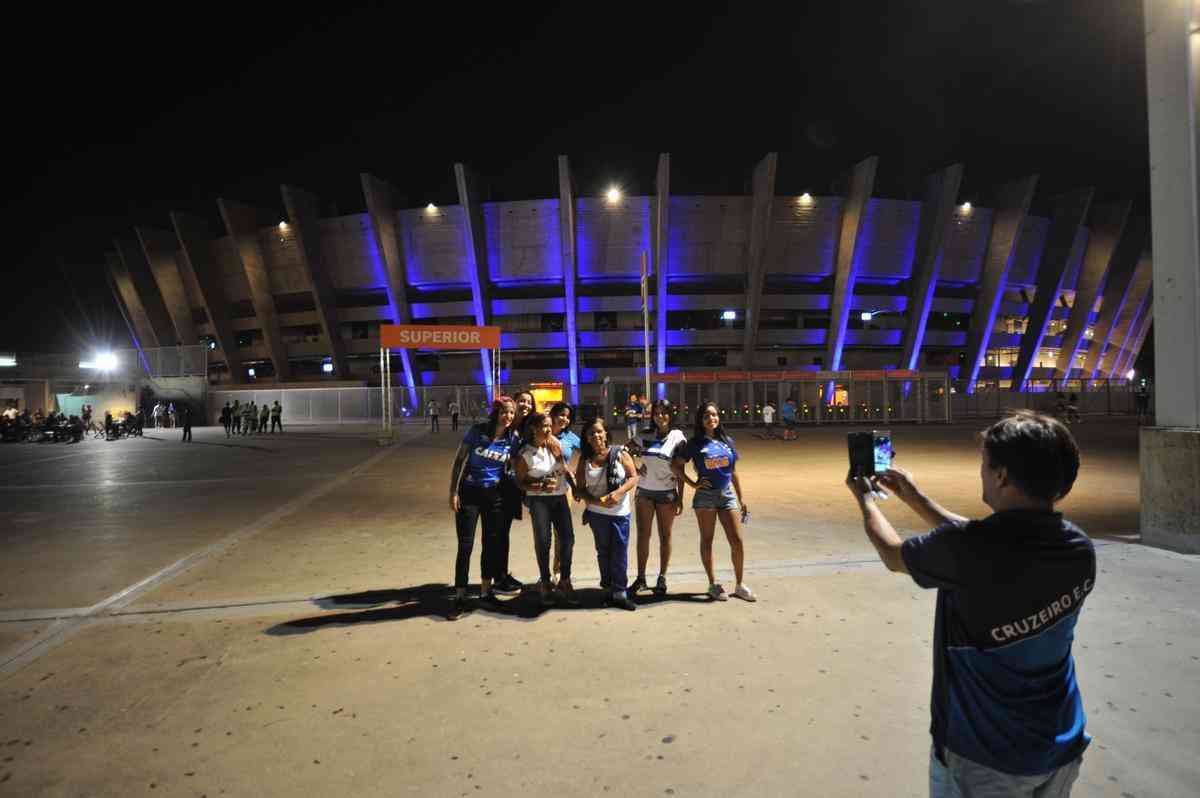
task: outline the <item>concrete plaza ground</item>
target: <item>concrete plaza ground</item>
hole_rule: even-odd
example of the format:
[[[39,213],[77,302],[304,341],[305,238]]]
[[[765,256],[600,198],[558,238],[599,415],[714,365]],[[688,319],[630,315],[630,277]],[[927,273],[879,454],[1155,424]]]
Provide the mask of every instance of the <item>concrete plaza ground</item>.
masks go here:
[[[584,527],[576,548],[576,578],[585,606],[543,611],[529,594],[496,613],[478,610],[454,624],[444,621],[455,546],[445,495],[456,436],[408,427],[399,446],[380,449],[371,434],[311,428],[276,437],[227,439],[219,429],[197,428],[193,445],[178,443],[178,431],[149,432],[143,440],[3,446],[0,516],[0,795],[401,795],[464,796],[479,794],[746,796],[917,796],[925,794],[933,594],[879,567],[845,487],[845,428],[807,429],[795,444],[740,436],[742,478],[754,519],[747,529],[748,581],[761,597],[757,604],[707,602],[691,511],[677,522],[670,594],[628,613],[600,608],[593,546]],[[1092,735],[1075,795],[1174,798],[1200,794],[1199,560],[1138,545],[1137,428],[1121,419],[1079,425],[1084,462],[1079,483],[1063,509],[1097,539],[1101,573],[1080,624],[1075,652]],[[939,501],[964,514],[982,514],[973,425],[894,428],[898,458]],[[513,527],[513,571],[527,581],[536,575],[527,520]],[[905,535],[924,531],[915,517],[893,499],[887,512]],[[728,548],[718,539],[718,562],[728,564]]]

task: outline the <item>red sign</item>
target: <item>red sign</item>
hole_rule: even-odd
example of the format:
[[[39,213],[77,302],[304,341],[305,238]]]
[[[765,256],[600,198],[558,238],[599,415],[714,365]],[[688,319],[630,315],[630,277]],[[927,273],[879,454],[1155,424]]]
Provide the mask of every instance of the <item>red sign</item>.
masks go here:
[[[380,347],[391,349],[428,349],[445,350],[496,349],[500,347],[501,327],[495,326],[414,325],[380,325]]]

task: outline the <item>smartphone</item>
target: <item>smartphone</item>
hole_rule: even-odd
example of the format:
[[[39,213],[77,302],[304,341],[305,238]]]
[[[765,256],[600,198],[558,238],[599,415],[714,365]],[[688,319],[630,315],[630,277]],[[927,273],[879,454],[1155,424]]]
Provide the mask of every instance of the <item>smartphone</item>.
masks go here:
[[[890,430],[872,430],[873,463],[873,475],[881,475],[891,468],[894,455]]]

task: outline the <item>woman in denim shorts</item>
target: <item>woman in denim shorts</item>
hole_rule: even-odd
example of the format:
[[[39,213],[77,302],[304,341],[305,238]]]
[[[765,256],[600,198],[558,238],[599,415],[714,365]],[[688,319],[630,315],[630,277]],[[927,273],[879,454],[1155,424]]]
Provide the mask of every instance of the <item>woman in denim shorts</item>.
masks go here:
[[[650,549],[650,538],[655,518],[657,518],[660,544],[660,570],[654,590],[657,595],[665,595],[667,588],[666,575],[671,555],[671,534],[675,518],[683,513],[683,484],[671,469],[674,454],[683,450],[687,442],[683,432],[673,428],[674,408],[668,400],[657,400],[651,410],[652,428],[644,430],[640,438],[627,447],[634,454],[640,456],[642,462],[637,472],[642,476],[638,486],[635,508],[637,532],[637,577],[629,589],[631,596],[647,588],[645,575]]]
[[[716,522],[719,518],[730,546],[737,584],[733,595],[747,601],[756,601],[755,594],[743,583],[744,548],[739,519],[739,509],[743,508],[741,484],[734,468],[738,457],[732,437],[728,436],[721,425],[719,408],[714,402],[703,402],[698,409],[692,438],[686,447],[675,453],[672,466],[677,477],[695,488],[693,504],[701,534],[701,559],[710,582],[708,593],[713,600],[723,601],[727,599],[723,586],[716,582],[712,550]],[[694,481],[687,476],[684,469],[690,460],[698,476]]]

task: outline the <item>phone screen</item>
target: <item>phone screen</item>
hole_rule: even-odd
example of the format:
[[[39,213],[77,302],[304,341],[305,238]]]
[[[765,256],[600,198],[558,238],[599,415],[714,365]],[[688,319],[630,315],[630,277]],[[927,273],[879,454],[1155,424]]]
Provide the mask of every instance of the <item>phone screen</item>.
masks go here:
[[[886,472],[892,465],[893,453],[891,434],[889,430],[875,430],[873,434],[874,464],[874,471],[876,475]]]

